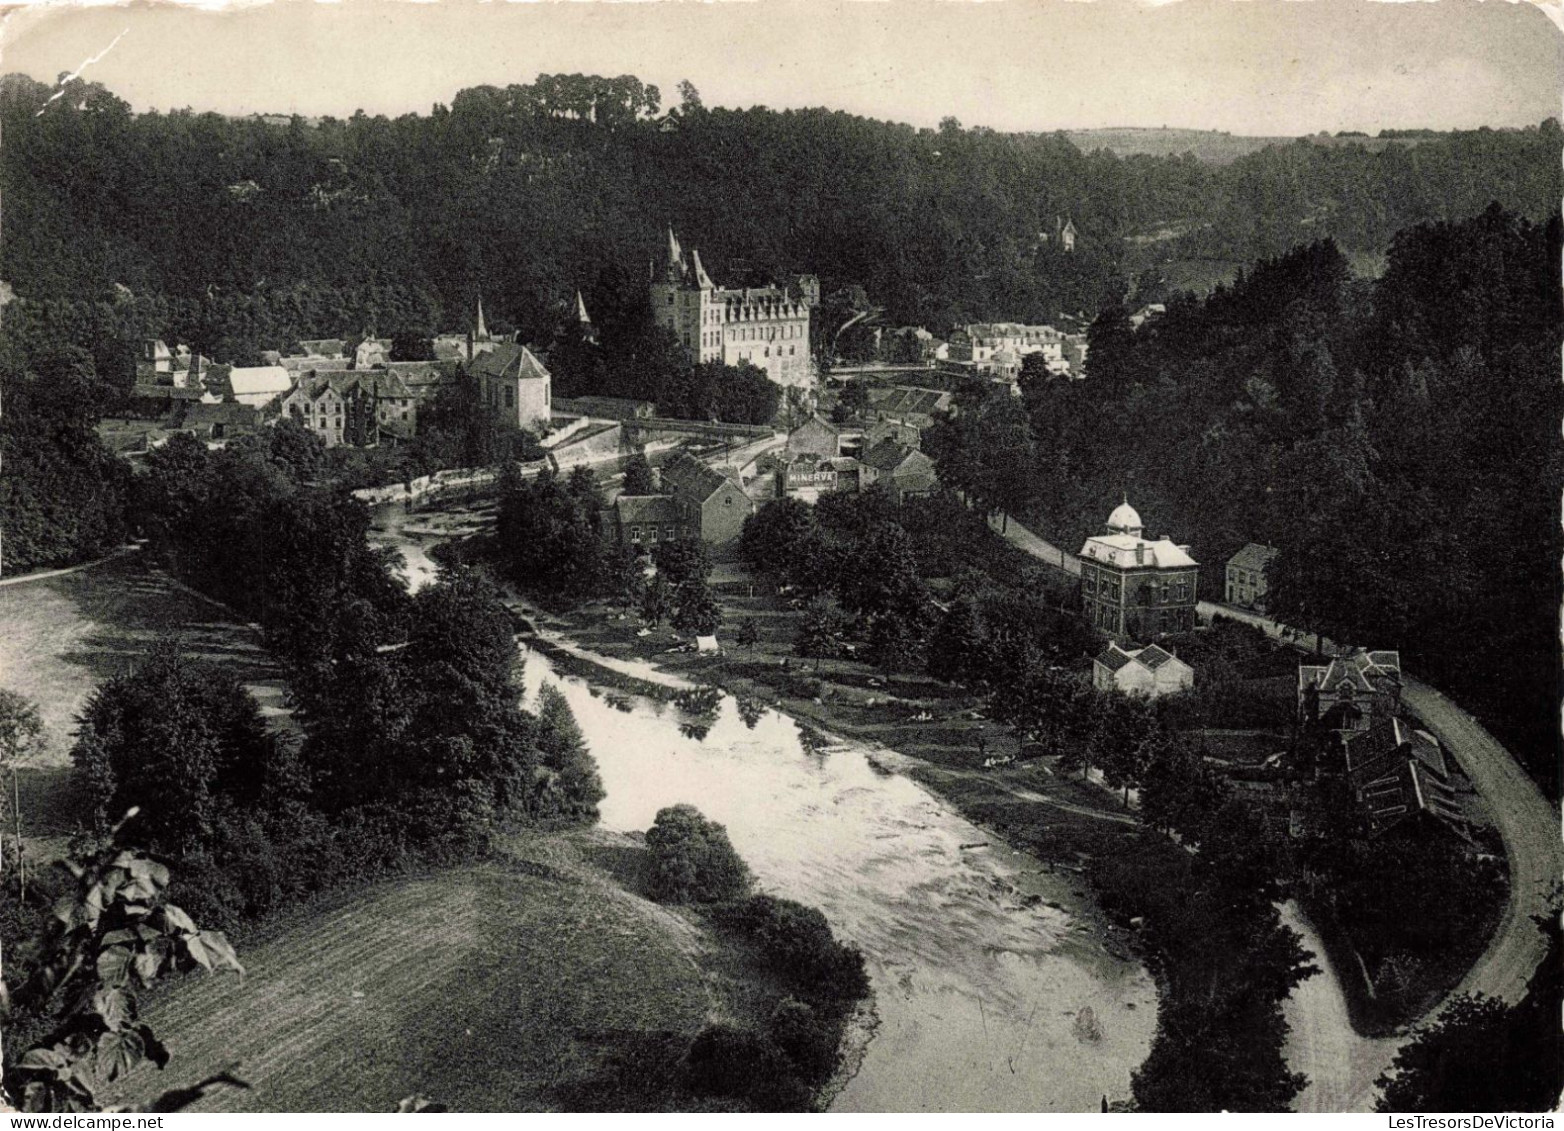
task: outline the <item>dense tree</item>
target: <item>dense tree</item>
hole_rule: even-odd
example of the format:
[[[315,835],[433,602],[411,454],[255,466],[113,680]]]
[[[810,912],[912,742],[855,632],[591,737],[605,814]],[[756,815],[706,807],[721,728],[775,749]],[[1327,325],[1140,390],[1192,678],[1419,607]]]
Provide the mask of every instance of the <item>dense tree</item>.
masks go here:
[[[706,819],[693,805],[681,804],[660,810],[645,838],[651,858],[651,886],[654,897],[665,902],[682,903],[690,902],[711,903],[737,899],[748,893],[751,881],[748,869],[733,848],[723,825]]]
[[[637,452],[628,459],[624,468],[622,490],[625,495],[634,496],[644,496],[654,494],[656,489],[654,476],[651,466],[643,452]]]
[[[585,481],[576,479],[575,490],[560,482],[554,473],[546,470],[527,480],[510,474],[501,483],[496,543],[505,575],[531,593],[574,600],[596,592],[603,582],[604,543],[599,531],[599,517],[594,487],[589,497]]]
[[[547,684],[540,690],[537,715],[539,728],[538,746],[542,756],[539,792],[546,797],[537,804],[539,809],[551,815],[565,816],[575,819],[597,819],[597,803],[606,795],[580,728],[562,692],[553,684]]]
[[[221,803],[252,807],[260,798],[274,749],[254,700],[232,677],[184,659],[174,642],[163,642],[139,668],[100,685],[84,708],[79,724],[78,765],[90,812],[107,813],[143,810],[136,830],[138,842],[176,856],[189,852],[210,837]],[[103,748],[108,754],[106,766],[98,762]]]
[[[1446,1112],[1542,1112],[1556,1110],[1564,1080],[1559,1015],[1564,964],[1557,916],[1539,925],[1549,939],[1548,953],[1531,978],[1525,997],[1515,1005],[1480,996],[1457,996],[1398,1050],[1391,1069],[1379,1078],[1376,1111],[1407,1113]]]

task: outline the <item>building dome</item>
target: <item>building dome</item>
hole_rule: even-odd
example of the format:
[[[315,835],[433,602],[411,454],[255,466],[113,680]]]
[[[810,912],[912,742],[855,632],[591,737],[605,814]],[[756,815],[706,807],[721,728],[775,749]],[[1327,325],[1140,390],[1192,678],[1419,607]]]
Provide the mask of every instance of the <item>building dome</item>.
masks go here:
[[[1143,525],[1140,517],[1136,511],[1126,500],[1113,510],[1107,521],[1107,525],[1111,533],[1124,533],[1138,535],[1142,533]]]

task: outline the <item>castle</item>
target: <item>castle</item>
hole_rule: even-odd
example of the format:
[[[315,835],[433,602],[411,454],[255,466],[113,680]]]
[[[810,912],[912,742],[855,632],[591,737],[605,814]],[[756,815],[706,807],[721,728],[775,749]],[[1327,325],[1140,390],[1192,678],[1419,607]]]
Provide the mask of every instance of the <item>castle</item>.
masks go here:
[[[819,282],[812,276],[801,276],[789,286],[731,289],[717,287],[705,270],[696,249],[685,255],[671,227],[663,264],[653,263],[650,274],[651,301],[656,322],[672,331],[689,358],[695,363],[718,362],[731,366],[746,361],[762,370],[775,384],[806,387],[812,380],[809,340],[810,310],[819,300]]]

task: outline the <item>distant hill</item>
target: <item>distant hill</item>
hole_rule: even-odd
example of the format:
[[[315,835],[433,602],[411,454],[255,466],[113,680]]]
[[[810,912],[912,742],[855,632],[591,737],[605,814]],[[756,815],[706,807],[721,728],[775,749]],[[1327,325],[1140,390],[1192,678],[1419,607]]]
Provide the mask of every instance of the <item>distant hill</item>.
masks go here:
[[[1125,127],[1066,131],[1066,136],[1083,151],[1107,150],[1118,156],[1143,155],[1166,157],[1192,153],[1197,159],[1215,164],[1226,164],[1269,147],[1292,145],[1298,138],[1283,136],[1247,136],[1209,130]],[[1323,147],[1358,145],[1370,152],[1378,152],[1393,144],[1411,146],[1442,136],[1430,131],[1427,135],[1394,138],[1316,134],[1301,139]]]

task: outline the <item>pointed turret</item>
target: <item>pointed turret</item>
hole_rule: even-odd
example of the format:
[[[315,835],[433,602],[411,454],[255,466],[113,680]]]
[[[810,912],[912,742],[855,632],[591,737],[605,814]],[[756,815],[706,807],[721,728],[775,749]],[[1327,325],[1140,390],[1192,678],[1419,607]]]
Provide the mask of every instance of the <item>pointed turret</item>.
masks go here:
[[[695,276],[696,284],[701,290],[712,290],[716,289],[715,285],[703,268],[697,249],[692,254],[693,271]]]
[[[592,323],[584,303],[581,291],[577,291],[577,313],[578,323],[584,340],[595,344],[598,339],[596,327]]]
[[[662,282],[678,286],[684,286],[690,278],[690,269],[681,245],[671,225],[667,232],[667,245],[665,251],[665,262],[658,268],[654,267],[652,278],[654,282]]]

